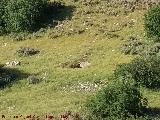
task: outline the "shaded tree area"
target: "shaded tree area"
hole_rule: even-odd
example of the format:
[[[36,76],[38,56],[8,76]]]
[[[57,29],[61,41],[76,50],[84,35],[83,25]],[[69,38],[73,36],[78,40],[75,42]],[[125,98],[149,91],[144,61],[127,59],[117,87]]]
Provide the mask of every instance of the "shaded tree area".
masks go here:
[[[54,23],[53,20],[56,20],[61,21],[65,19],[71,19],[71,18],[74,8],[73,6],[67,6],[64,4],[60,2],[50,2],[47,0],[7,0],[5,1],[1,1],[0,4],[1,8],[0,9],[0,14],[1,18],[0,23],[1,27],[0,30],[0,34],[12,33],[29,32],[34,32],[39,30],[40,28],[49,26],[50,25]]]
[[[45,17],[44,21],[42,22],[41,26],[45,27],[52,26],[54,27],[55,26],[58,24],[58,21],[62,21],[67,20],[65,19],[71,20],[71,19],[73,15],[74,9],[75,11],[75,6],[70,6],[72,5],[67,6],[63,3],[54,1],[55,2],[49,2],[46,8],[45,9],[44,13]]]

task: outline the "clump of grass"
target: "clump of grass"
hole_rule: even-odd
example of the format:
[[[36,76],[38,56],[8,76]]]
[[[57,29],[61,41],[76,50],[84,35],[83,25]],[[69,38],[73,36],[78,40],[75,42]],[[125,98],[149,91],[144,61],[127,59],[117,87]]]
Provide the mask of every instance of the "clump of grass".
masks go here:
[[[128,41],[126,42],[128,43],[123,44],[123,46],[121,48],[121,52],[125,54],[135,55],[140,54],[144,51],[145,47],[145,44],[136,38],[134,37],[130,37]]]
[[[148,47],[144,50],[146,51],[143,51],[141,55],[145,57],[157,56],[155,55],[159,56],[160,50],[160,44],[159,43],[155,43],[155,44],[147,46]]]
[[[26,56],[24,57],[29,56],[31,56],[39,53],[41,51],[37,50],[33,49],[34,48],[25,47],[21,47],[15,52],[19,55],[17,56]]]

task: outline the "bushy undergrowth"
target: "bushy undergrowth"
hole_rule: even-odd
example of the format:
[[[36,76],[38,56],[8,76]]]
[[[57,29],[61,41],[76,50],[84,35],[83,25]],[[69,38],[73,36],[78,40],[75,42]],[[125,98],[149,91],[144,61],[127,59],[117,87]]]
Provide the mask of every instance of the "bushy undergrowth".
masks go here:
[[[102,90],[94,97],[89,100],[86,105],[89,110],[94,117],[103,118],[105,118],[111,120],[117,118],[115,119],[119,119],[123,118],[124,119],[129,117],[130,116],[135,116],[142,115],[143,113],[144,107],[142,103],[142,97],[137,86],[136,82],[130,78],[126,79],[122,78],[118,78],[109,84]]]
[[[148,88],[150,88],[155,89],[160,88],[160,57],[158,56],[149,56],[151,57],[141,58],[137,59],[131,62],[131,63],[119,65],[115,71],[115,76],[118,77],[122,76],[127,77],[129,75],[131,75],[134,80],[139,84]]]
[[[145,57],[146,58],[153,56],[160,56],[160,44],[158,43],[156,43],[152,45],[148,45],[142,53],[141,51],[141,55]]]
[[[134,37],[130,37],[128,41],[126,42],[128,43],[123,44],[123,46],[121,48],[121,52],[125,54],[131,54],[132,55],[141,54],[141,53],[145,48],[145,44],[136,38]]]
[[[44,11],[47,6],[48,0],[3,0],[1,1],[0,2],[0,23],[1,27],[0,29],[1,33],[4,32],[4,31],[8,33],[13,32],[17,32],[32,31],[38,28],[43,20],[45,19],[44,16]]]
[[[145,16],[144,23],[145,30],[147,35],[149,38],[153,38],[153,40],[158,41],[160,41],[160,5],[156,5],[158,6],[155,6],[148,10],[148,12]]]
[[[14,0],[7,0],[7,5],[5,6],[4,21],[6,25],[5,26],[7,31],[10,32],[16,32],[27,31],[31,31],[37,28],[42,20],[44,19],[43,16],[44,9],[47,3],[47,0]]]
[[[138,58],[134,60],[130,63],[119,65],[115,71],[112,80],[112,82],[107,85],[104,89],[100,91],[93,97],[89,100],[87,102],[86,106],[89,113],[88,113],[87,117],[92,120],[116,120],[114,119],[121,120],[152,120],[151,116],[147,116],[147,112],[150,110],[145,108],[149,107],[148,106],[148,100],[145,98],[143,98],[139,90],[139,85],[146,86],[144,87],[155,89],[159,89],[160,87],[160,57],[156,55],[154,55],[149,57],[143,58]]]

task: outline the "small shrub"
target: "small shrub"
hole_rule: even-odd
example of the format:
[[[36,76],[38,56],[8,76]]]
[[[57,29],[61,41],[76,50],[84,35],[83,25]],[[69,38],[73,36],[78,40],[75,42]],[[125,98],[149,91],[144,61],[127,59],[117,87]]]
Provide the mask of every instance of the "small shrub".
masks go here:
[[[28,84],[36,84],[40,82],[40,81],[36,76],[32,75],[27,78]]]
[[[113,82],[111,83],[97,94],[87,102],[86,106],[93,116],[94,116],[100,119],[100,118],[103,119],[105,118],[111,120],[115,118],[117,119],[121,119],[121,118],[125,119],[131,115],[135,116],[137,115],[141,115],[143,112],[143,108],[144,108],[141,101],[142,99],[142,97],[136,85],[135,81],[129,78],[124,80],[123,78],[118,78]]]
[[[156,53],[160,52],[160,43],[156,43],[156,45],[155,43],[151,49],[153,51]]]
[[[149,48],[145,50],[142,55],[146,57],[154,56],[159,54],[160,52],[160,44],[158,43],[157,43],[153,45],[148,47]]]
[[[144,24],[145,29],[146,33],[149,38],[153,38],[153,40],[158,41],[160,40],[160,5],[157,5],[155,6],[150,9],[149,10],[147,14],[145,15]]]
[[[114,74],[117,77],[123,76],[128,77],[126,76],[131,75],[134,80],[139,84],[148,88],[157,89],[155,88],[160,88],[160,56],[149,56],[151,57],[144,58],[140,58],[133,61],[131,63],[119,65],[115,71]]]
[[[39,53],[41,51],[36,50],[32,48],[26,47],[21,47],[21,48],[17,50],[17,54],[20,56],[31,56]]]
[[[137,38],[132,37],[128,39],[130,40],[126,43],[122,45],[124,46],[121,47],[121,52],[125,54],[129,54],[134,55],[140,54],[145,48],[145,47],[144,43],[138,40]]]

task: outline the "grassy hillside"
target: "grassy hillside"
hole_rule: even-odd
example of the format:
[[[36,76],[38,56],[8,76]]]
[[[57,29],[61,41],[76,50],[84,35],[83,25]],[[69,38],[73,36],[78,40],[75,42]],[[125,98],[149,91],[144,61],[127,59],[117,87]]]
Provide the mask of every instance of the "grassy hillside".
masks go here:
[[[3,114],[7,116],[12,115],[28,115],[32,114],[39,115],[45,115],[49,113],[56,115],[58,115],[66,111],[81,112],[81,107],[89,96],[93,95],[98,89],[98,87],[92,87],[100,83],[107,84],[109,75],[110,77],[117,64],[129,62],[137,56],[125,55],[120,52],[120,47],[129,37],[133,36],[145,42],[143,26],[143,16],[146,11],[146,7],[143,3],[135,4],[125,3],[129,6],[124,6],[121,1],[110,2],[98,0],[94,0],[90,2],[83,0],[76,1],[68,0],[64,0],[64,6],[58,10],[58,17],[50,20],[50,24],[47,24],[48,27],[44,28],[37,32],[30,34],[31,37],[21,41],[17,41],[7,36],[0,36],[0,65],[10,61],[16,60],[21,62],[20,66],[6,67],[12,70],[24,71],[20,74],[34,75],[42,80],[37,84],[28,84],[27,77],[21,77],[0,91],[0,115]],[[144,96],[148,98],[149,104],[152,108],[156,108],[157,113],[159,113],[160,105],[160,92],[142,89]],[[40,53],[36,55],[27,57],[19,57],[15,51],[21,47],[28,47],[38,49]],[[84,68],[74,68],[70,66],[75,63],[84,60],[91,64]],[[91,87],[89,89],[83,86]],[[135,5],[135,9],[131,8]]]

